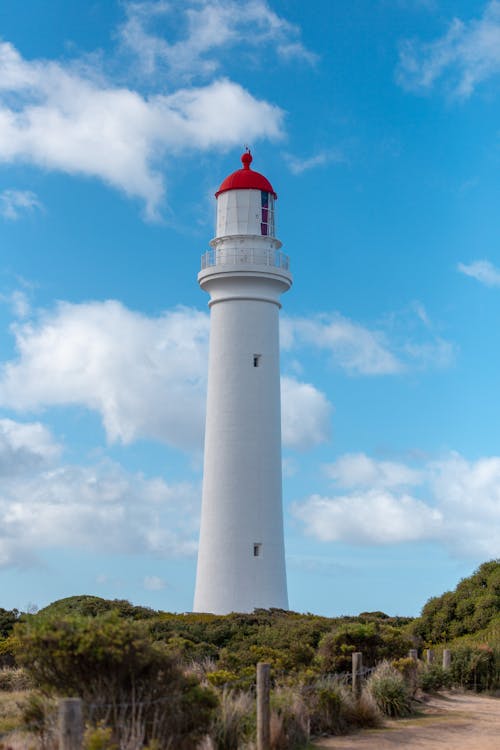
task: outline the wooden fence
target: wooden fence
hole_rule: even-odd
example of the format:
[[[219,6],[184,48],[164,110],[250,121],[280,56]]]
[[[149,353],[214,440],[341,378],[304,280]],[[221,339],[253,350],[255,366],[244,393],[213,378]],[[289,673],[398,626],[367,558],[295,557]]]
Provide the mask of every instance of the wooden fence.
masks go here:
[[[58,718],[59,750],[81,750],[82,746],[84,729],[83,706],[81,699],[75,698],[66,698],[59,701]],[[256,669],[256,697],[257,719],[257,750],[270,750],[270,727],[271,711],[270,704],[271,682],[271,666],[267,663],[258,663]],[[352,668],[351,672],[329,675],[329,679],[343,680],[347,683],[351,683],[353,694],[358,697],[361,693],[362,685],[373,669],[363,668],[363,658],[361,652],[354,652],[352,656]],[[443,649],[442,665],[444,669],[449,669],[451,662],[451,653],[450,649]],[[430,648],[425,653],[426,664],[432,664],[435,656]],[[415,648],[409,651],[409,657],[417,661],[418,653]]]

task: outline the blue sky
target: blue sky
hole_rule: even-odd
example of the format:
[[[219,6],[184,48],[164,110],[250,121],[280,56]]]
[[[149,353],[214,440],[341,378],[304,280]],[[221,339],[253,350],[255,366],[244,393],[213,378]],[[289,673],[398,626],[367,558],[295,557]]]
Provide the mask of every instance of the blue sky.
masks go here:
[[[200,499],[208,333],[207,300],[195,281],[201,256],[214,232],[215,189],[237,167],[245,144],[252,148],[255,168],[269,178],[278,194],[278,235],[291,259],[294,282],[282,309],[282,380],[285,526],[290,607],[330,615],[380,609],[389,613],[416,614],[429,597],[452,587],[484,560],[500,556],[499,336],[500,2],[440,2],[436,0],[316,1],[305,6],[297,0],[198,0],[145,2],[2,0],[0,20],[0,606],[24,608],[82,592],[126,599],[166,610],[187,611],[192,607]]]

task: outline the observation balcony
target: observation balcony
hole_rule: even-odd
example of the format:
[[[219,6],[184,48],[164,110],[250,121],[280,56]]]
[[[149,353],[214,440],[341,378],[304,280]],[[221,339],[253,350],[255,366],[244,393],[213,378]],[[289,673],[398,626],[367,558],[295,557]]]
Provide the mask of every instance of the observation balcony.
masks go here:
[[[289,272],[290,268],[289,256],[279,250],[259,247],[253,248],[244,247],[240,248],[230,248],[218,247],[210,250],[203,254],[201,258],[201,271],[218,266],[264,266]]]

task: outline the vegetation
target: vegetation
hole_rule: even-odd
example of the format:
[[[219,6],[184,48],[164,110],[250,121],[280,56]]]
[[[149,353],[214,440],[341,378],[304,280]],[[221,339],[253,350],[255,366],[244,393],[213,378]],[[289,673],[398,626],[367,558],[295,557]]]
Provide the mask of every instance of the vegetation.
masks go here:
[[[272,664],[271,742],[273,750],[298,750],[305,747],[311,734],[334,734],[365,726],[377,726],[382,715],[405,716],[412,710],[412,699],[420,690],[433,691],[450,686],[476,690],[500,689],[500,561],[490,561],[454,589],[428,601],[419,618],[390,617],[382,612],[364,612],[357,617],[329,618],[277,610],[257,610],[251,614],[212,615],[163,613],[122,600],[107,600],[92,596],[76,596],[60,600],[33,615],[0,608],[0,735],[23,725],[36,733],[41,747],[50,747],[54,721],[54,702],[58,696],[77,695],[84,700],[87,725],[85,744],[88,750],[110,750],[169,747],[203,750],[250,750],[255,736],[255,665],[262,660]],[[354,698],[347,682],[352,652],[362,651],[364,667],[376,667],[359,698]],[[436,663],[428,664],[408,658],[409,648],[433,648]],[[440,667],[444,647],[452,651],[451,669]]]
[[[498,631],[500,627],[500,560],[495,560],[483,564],[473,575],[459,582],[455,590],[430,599],[423,608],[421,616],[414,621],[411,629],[413,634],[426,643],[438,643],[450,641],[466,635],[475,635],[492,626]]]

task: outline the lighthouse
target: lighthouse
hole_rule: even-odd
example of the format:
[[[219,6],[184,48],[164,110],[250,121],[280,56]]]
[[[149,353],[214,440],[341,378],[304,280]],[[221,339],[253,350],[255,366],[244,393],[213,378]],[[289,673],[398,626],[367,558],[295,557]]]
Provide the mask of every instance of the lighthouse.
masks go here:
[[[252,156],[248,150],[241,158],[242,167],[227,177],[216,193],[217,205],[216,236],[210,243],[211,249],[203,255],[198,280],[201,288],[210,295],[210,338],[201,523],[194,607],[194,611],[221,614],[232,612],[251,612],[256,608],[288,608],[283,532],[279,342],[279,322],[280,298],[292,285],[288,258],[281,250],[282,244],[276,237],[275,191],[266,177],[251,168]]]

